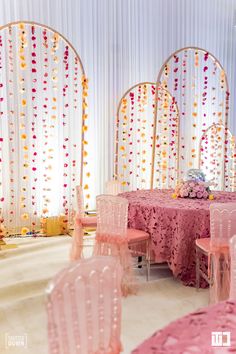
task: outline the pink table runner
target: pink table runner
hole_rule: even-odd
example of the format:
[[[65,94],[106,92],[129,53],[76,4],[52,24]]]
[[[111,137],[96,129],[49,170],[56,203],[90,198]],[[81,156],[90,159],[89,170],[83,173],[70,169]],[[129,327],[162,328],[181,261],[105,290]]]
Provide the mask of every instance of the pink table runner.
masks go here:
[[[139,190],[141,191],[127,192],[120,195],[128,199],[129,203],[129,227],[143,230],[147,232],[151,235],[151,251],[152,259],[158,262],[168,262],[169,266],[172,271],[174,276],[178,278],[186,285],[195,286],[195,239],[210,236],[210,220],[209,207],[211,203],[236,201],[236,192],[214,192],[215,199],[213,201],[200,199],[188,199],[182,198],[174,199],[171,197],[173,190]],[[203,282],[201,286],[207,286]]]
[[[163,329],[157,332],[131,352],[134,354],[182,354],[199,353],[204,354],[213,353],[217,353],[221,354],[231,352],[236,352],[236,301],[225,301],[212,306],[201,309],[178,320],[173,322]],[[227,334],[222,337],[224,346],[214,347],[212,345],[212,332],[220,332],[219,336],[215,335],[213,340],[218,340],[218,344],[220,344],[221,336],[222,332],[230,332],[230,346],[225,346],[229,339]]]

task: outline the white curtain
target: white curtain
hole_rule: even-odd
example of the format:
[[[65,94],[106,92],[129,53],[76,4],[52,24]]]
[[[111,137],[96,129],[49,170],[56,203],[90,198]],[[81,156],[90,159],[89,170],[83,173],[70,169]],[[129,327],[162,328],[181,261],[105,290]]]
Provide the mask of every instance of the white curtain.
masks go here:
[[[1,114],[0,127],[0,185],[1,205],[3,212],[4,223],[9,233],[22,233],[38,231],[40,227],[40,218],[44,217],[57,216],[63,213],[71,219],[76,202],[75,187],[80,183],[82,110],[85,91],[82,89],[83,69],[78,58],[70,46],[60,36],[49,29],[28,23],[17,23],[3,29],[0,33],[0,110]]]
[[[189,46],[197,46],[207,50],[217,57],[225,69],[228,76],[230,89],[230,112],[229,116],[231,132],[236,133],[235,106],[235,44],[236,28],[234,27],[236,4],[235,0],[124,0],[1,0],[0,24],[20,19],[37,21],[51,26],[61,32],[74,44],[82,59],[89,82],[89,154],[91,165],[91,177],[90,186],[91,194],[95,195],[104,191],[104,182],[113,176],[115,114],[119,100],[127,89],[138,82],[155,81],[161,65],[172,52],[182,47]]]

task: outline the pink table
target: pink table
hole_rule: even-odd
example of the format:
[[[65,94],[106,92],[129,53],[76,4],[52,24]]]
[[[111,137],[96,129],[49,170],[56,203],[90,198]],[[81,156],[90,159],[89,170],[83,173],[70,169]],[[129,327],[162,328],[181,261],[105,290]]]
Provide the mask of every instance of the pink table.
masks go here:
[[[174,199],[171,197],[173,190],[141,190],[138,191],[122,193],[121,195],[129,200],[129,227],[140,229],[148,232],[151,236],[151,251],[152,259],[157,262],[168,262],[169,266],[172,271],[174,276],[178,278],[186,285],[195,286],[195,239],[210,236],[210,222],[209,207],[211,203],[236,201],[236,192],[214,192],[215,199],[213,201],[200,199],[188,199],[182,198]],[[200,286],[207,286],[203,282]]]
[[[212,306],[201,309],[178,320],[173,322],[163,329],[155,333],[148,339],[131,352],[133,354],[182,354],[199,353],[203,354],[214,353],[219,353],[219,354],[236,352],[236,301],[225,301]],[[212,347],[212,332],[230,332],[230,347],[223,346],[219,347]],[[223,337],[223,343],[227,345],[227,335]]]

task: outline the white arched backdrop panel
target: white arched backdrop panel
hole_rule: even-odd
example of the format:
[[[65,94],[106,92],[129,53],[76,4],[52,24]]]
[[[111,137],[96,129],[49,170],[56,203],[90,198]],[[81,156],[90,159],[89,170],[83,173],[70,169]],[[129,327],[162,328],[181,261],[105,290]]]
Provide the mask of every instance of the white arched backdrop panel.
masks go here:
[[[88,132],[90,144],[88,151],[92,161],[90,186],[92,195],[104,192],[104,185],[105,181],[112,178],[114,159],[114,150],[113,146],[116,112],[119,100],[126,89],[138,82],[155,81],[159,70],[166,58],[177,49],[189,46],[195,46],[205,48],[217,57],[227,73],[230,89],[230,106],[229,127],[233,135],[236,133],[235,107],[235,92],[236,32],[234,20],[234,13],[236,9],[236,0],[150,0],[146,1],[140,0],[40,0],[36,1],[28,0],[0,0],[1,7],[0,18],[0,23],[3,24],[21,19],[39,22],[55,28],[66,36],[75,47],[80,54],[89,82],[89,128]]]
[[[51,28],[35,23],[20,22],[7,25],[0,29],[0,111],[1,115],[0,126],[0,176],[1,206],[3,213],[4,223],[9,233],[19,233],[34,232],[40,229],[40,218],[63,214],[69,219],[75,208],[75,186],[82,182],[82,168],[85,164],[86,171],[86,151],[84,147],[87,116],[85,112],[86,108],[87,84],[82,64],[77,53],[67,40]]]
[[[164,63],[159,73],[157,80],[157,87],[161,86],[169,91],[178,105],[180,119],[179,120],[179,178],[185,178],[188,168],[199,168],[199,146],[202,135],[208,127],[214,124],[220,124],[226,127],[224,130],[225,135],[222,142],[224,151],[223,157],[223,169],[217,185],[219,189],[224,189],[227,184],[227,177],[226,165],[224,156],[227,155],[228,145],[227,133],[229,104],[229,88],[226,74],[218,59],[206,50],[195,47],[187,47],[178,50],[172,54]],[[156,106],[158,110],[158,100]]]
[[[121,184],[123,190],[127,190],[148,189],[152,187],[152,183],[155,188],[169,188],[174,187],[178,176],[178,141],[179,115],[178,108],[173,98],[167,90],[159,86],[157,95],[155,84],[150,82],[139,83],[129,89],[122,97],[118,105],[117,114],[115,140],[115,155],[114,176]],[[155,116],[155,99],[158,103],[157,116]],[[153,150],[153,141],[156,145]],[[154,134],[156,135],[154,140]]]
[[[125,191],[129,190],[144,189],[150,188],[152,170],[152,150],[151,148],[153,141],[154,110],[155,104],[155,84],[150,82],[146,82],[142,83],[139,83],[129,89],[122,97],[119,103],[117,111],[117,117],[115,139],[115,170],[114,176],[121,182],[122,188]]]

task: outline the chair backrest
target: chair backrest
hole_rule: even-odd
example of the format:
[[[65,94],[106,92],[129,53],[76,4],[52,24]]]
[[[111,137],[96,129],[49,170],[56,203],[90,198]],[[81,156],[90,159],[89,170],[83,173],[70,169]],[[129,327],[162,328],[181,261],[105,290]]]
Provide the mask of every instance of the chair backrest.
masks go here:
[[[236,235],[235,235],[231,238],[230,243],[230,249],[231,263],[230,267],[231,271],[230,284],[230,299],[235,300],[236,300]]]
[[[110,195],[119,195],[117,194],[121,193],[121,182],[117,180],[109,180],[111,181],[107,181],[105,187],[105,194]]]
[[[102,234],[107,234],[111,236],[114,235],[126,236],[127,232],[128,214],[128,200],[124,198],[117,196],[105,195],[101,195],[96,197],[97,209],[97,233]]]
[[[211,246],[220,246],[229,245],[229,241],[232,236],[236,233],[236,203],[214,203],[210,205],[210,226],[211,242]]]
[[[121,350],[120,335],[121,311],[121,293],[120,286],[122,273],[120,265],[114,257],[97,256],[87,259],[83,259],[70,265],[56,275],[49,285],[47,291],[48,334],[49,346],[49,353],[65,354],[77,354],[114,353],[118,354]]]
[[[80,217],[83,217],[84,215],[84,204],[83,191],[81,186],[79,185],[77,186],[76,187],[76,194],[77,206],[77,210],[78,208],[77,212]]]

